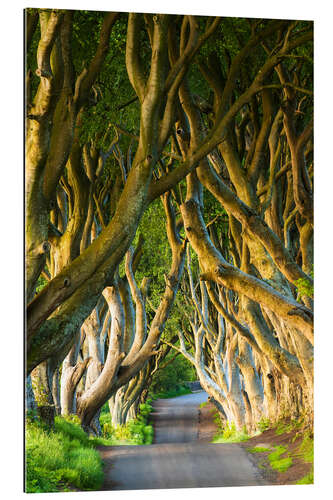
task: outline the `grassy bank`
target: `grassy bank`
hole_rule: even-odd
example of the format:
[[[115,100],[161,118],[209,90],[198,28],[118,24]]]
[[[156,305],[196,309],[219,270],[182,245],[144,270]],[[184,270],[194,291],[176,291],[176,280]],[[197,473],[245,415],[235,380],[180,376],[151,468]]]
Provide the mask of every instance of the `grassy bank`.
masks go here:
[[[100,455],[96,449],[97,445],[138,445],[151,444],[153,437],[153,428],[148,423],[148,418],[152,408],[149,403],[141,404],[139,417],[123,426],[112,427],[107,405],[102,410],[100,420],[102,431],[102,436],[98,438],[88,436],[82,429],[76,416],[65,417],[56,416],[54,430],[47,429],[39,419],[31,417],[27,419],[26,428],[26,492],[31,493],[81,490],[88,491],[100,489],[103,481],[103,465]]]
[[[56,417],[54,430],[48,430],[40,421],[28,422],[26,426],[26,493],[43,492],[72,491],[72,489],[87,490],[92,490],[100,488],[103,478],[102,464],[99,454],[95,449],[96,444],[101,444],[95,439],[89,438],[87,434],[83,431],[78,423],[68,421],[61,417]]]
[[[114,427],[111,422],[110,414],[108,404],[104,405],[101,411],[100,422],[102,430],[103,444],[112,445],[143,445],[152,444],[153,438],[153,427],[149,423],[149,416],[153,409],[151,405],[151,399],[148,399],[146,403],[140,405],[140,410],[137,418],[129,421],[126,425],[121,425]]]
[[[274,477],[276,484],[313,484],[314,444],[313,437],[308,433],[296,433],[292,431],[277,433],[277,428],[265,431],[260,437],[261,442],[259,446],[254,442],[255,446],[247,447],[246,450],[250,453],[256,456],[256,462],[259,468],[269,474],[271,470],[275,473]],[[271,432],[274,431],[275,435]]]
[[[304,431],[302,427],[302,421],[287,419],[272,425],[266,419],[258,424],[259,429],[254,435],[249,436],[245,428],[240,431],[237,431],[234,423],[223,425],[218,414],[212,410],[214,415],[214,421],[218,430],[212,441],[214,443],[242,443],[243,448],[252,455],[257,466],[262,470],[263,474],[274,484],[313,484],[313,467],[314,459],[313,450],[314,446],[313,437],[308,431]]]

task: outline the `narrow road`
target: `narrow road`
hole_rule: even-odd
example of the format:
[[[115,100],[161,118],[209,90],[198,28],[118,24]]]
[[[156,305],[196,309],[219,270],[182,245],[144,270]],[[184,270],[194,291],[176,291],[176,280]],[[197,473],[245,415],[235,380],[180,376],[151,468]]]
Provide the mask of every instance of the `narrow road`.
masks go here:
[[[166,489],[171,488],[186,488],[259,485],[267,484],[261,476],[259,472],[249,460],[244,450],[237,444],[213,444],[198,441],[198,405],[207,399],[207,393],[201,392],[169,399],[156,401],[154,405],[155,411],[153,415],[155,431],[155,444],[144,446],[117,446],[100,448],[100,452],[105,465],[105,478],[102,490]]]

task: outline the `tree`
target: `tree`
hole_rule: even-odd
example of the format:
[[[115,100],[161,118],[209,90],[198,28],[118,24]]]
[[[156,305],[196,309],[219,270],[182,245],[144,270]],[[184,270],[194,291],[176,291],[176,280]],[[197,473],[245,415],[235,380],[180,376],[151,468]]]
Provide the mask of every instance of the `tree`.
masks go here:
[[[196,367],[200,380],[226,417],[254,429],[262,411],[279,404],[281,396],[288,411],[294,411],[303,396],[310,416],[312,411],[313,371],[313,288],[312,129],[312,28],[311,22],[130,14],[31,9],[27,11],[27,58],[26,195],[27,373],[31,375],[36,394],[40,389],[63,413],[77,411],[85,428],[98,430],[98,411],[109,398],[116,421],[124,421],[140,399],[163,357],[162,341],[182,353]],[[161,213],[162,205],[167,223],[152,228],[144,214]],[[177,298],[177,309],[172,309],[180,280],[187,295]],[[188,276],[182,279],[187,244]],[[185,308],[189,324],[184,324],[180,311]],[[62,394],[58,391],[61,370]],[[175,330],[179,332],[179,342],[174,340]]]

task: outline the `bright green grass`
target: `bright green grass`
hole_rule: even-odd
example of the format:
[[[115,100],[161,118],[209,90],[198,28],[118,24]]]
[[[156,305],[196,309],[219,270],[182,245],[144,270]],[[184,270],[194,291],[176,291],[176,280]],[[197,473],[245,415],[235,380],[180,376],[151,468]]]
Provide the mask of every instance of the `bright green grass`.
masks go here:
[[[212,443],[233,443],[246,441],[251,437],[247,433],[245,428],[241,431],[237,431],[234,423],[228,424],[222,428],[220,418],[217,412],[215,415],[215,421],[221,430],[213,437]]]
[[[99,454],[94,448],[95,443],[87,435],[77,423],[67,422],[63,417],[55,417],[55,429],[48,431],[39,422],[28,422],[26,428],[26,491],[30,493],[37,492],[46,492],[69,491],[73,486],[81,490],[95,490],[100,488],[103,480],[102,462]]]
[[[312,438],[308,435],[306,435],[303,439],[302,443],[301,444],[297,453],[297,455],[301,457],[305,462],[312,463],[314,462],[314,443],[313,438]]]
[[[148,422],[149,415],[154,410],[150,404],[151,400],[147,400],[146,403],[141,404],[138,417],[135,419],[130,421],[124,425],[120,425],[115,428],[112,424],[107,402],[102,408],[100,418],[100,423],[102,430],[102,439],[99,437],[99,444],[108,445],[143,445],[152,444],[153,440],[153,427]]]
[[[295,457],[298,457],[304,460],[304,462],[310,463],[314,464],[314,442],[312,437],[306,434],[303,439],[301,444],[298,449],[294,454]],[[299,480],[296,484],[313,484],[314,480],[314,474],[313,467],[311,472]]]
[[[275,470],[277,470],[280,472],[285,472],[292,464],[292,458],[289,456],[282,458],[281,459],[281,455],[285,453],[287,450],[287,448],[282,446],[275,446],[275,451],[274,451],[268,455],[268,458],[270,462],[271,467]]]
[[[245,433],[241,432],[237,432],[231,436],[227,437],[226,438],[219,434],[215,435],[212,441],[212,443],[232,443],[243,442],[248,440],[250,436],[249,436]]]
[[[313,471],[311,472],[299,480],[296,484],[300,485],[305,484],[313,484],[314,482],[314,476]]]
[[[289,433],[300,428],[302,425],[302,419],[298,419],[300,420],[291,420],[288,422],[282,420],[277,424],[275,432],[278,436],[285,433]]]
[[[100,489],[103,479],[102,461],[99,454],[94,448],[98,445],[138,445],[151,444],[153,440],[153,427],[148,424],[148,418],[152,408],[148,401],[147,403],[140,405],[140,413],[136,420],[132,420],[123,426],[112,427],[109,410],[107,404],[102,408],[100,422],[104,434],[100,437],[89,437],[81,427],[77,416],[71,416],[64,418],[59,416],[55,418],[55,430],[48,430],[38,421],[27,421],[26,430],[26,489],[27,493],[43,492],[71,491],[74,487],[81,490],[96,490]]]
[[[254,447],[252,448],[247,448],[247,451],[251,453],[260,453],[272,451],[271,450],[270,448],[260,447]]]

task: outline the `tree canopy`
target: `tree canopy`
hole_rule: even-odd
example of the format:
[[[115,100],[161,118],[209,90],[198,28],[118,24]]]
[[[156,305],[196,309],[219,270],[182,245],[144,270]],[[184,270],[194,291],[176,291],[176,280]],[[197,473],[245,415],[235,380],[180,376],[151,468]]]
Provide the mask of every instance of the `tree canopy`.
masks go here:
[[[37,9],[26,9],[26,229],[27,374],[36,398],[56,406],[58,412],[78,414],[85,429],[99,433],[98,414],[108,400],[115,420],[122,423],[145,396],[158,368],[180,354],[194,368],[203,388],[212,396],[222,416],[253,431],[261,418],[304,412],[312,420],[313,362],[313,22],[197,16]]]

